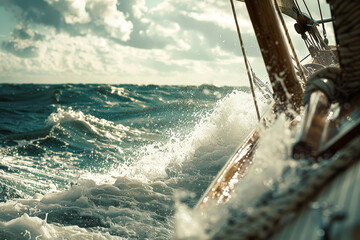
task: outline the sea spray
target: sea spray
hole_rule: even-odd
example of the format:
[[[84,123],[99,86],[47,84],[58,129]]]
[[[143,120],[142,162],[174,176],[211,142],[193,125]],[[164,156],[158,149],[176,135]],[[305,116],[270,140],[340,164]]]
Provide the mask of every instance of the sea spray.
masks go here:
[[[252,215],[255,211],[260,201],[268,194],[272,196],[280,195],[292,185],[300,182],[300,175],[297,174],[297,168],[300,168],[302,164],[290,158],[291,144],[294,142],[296,129],[290,127],[290,122],[282,113],[273,120],[273,124],[269,127],[261,126],[261,137],[258,144],[256,152],[247,169],[245,175],[238,183],[230,199],[224,204],[216,206],[215,202],[211,202],[200,210],[191,209],[185,204],[177,200],[176,215],[176,236],[180,239],[194,238],[195,239],[208,239],[226,230],[230,226],[229,222],[233,222]],[[202,226],[195,229],[191,226]],[[275,146],[273,142],[277,143]]]
[[[175,173],[180,173],[183,164],[195,164],[200,172],[202,167],[209,167],[209,165],[217,165],[217,168],[224,164],[230,154],[234,151],[236,147],[246,136],[251,128],[257,125],[253,110],[249,107],[249,95],[238,91],[234,91],[223,99],[217,102],[213,111],[204,115],[189,133],[185,135],[178,128],[170,129],[169,133],[170,137],[167,142],[159,142],[142,147],[136,154],[138,159],[132,167],[132,171],[130,175],[139,177],[143,179],[152,180],[160,178],[166,178],[168,174]],[[224,153],[226,157],[225,160],[223,157]]]
[[[15,96],[21,96],[22,91],[31,92],[34,86],[25,85],[20,88],[5,85],[2,90],[15,93],[10,95],[2,94],[11,104],[0,102],[0,109],[8,113],[7,119],[1,119],[1,147],[0,152],[2,168],[1,183],[22,192],[24,196],[10,194],[0,206],[2,214],[0,218],[0,236],[14,236],[25,239],[38,237],[46,239],[63,238],[74,239],[78,238],[119,239],[168,239],[174,236],[174,195],[178,191],[190,191],[192,197],[185,200],[186,205],[193,206],[231,154],[256,123],[256,117],[250,94],[246,91],[226,87],[220,88],[212,86],[189,87],[143,86],[72,85],[36,86],[41,96],[41,101],[36,97],[18,101]],[[27,226],[24,222],[33,223],[34,228]],[[26,101],[35,101],[28,105]],[[15,124],[16,120],[22,124]]]

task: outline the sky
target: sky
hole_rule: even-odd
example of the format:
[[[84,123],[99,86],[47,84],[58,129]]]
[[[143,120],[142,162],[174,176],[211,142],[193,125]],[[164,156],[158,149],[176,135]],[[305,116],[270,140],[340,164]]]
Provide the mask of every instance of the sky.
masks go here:
[[[214,84],[219,86],[226,85],[236,86],[248,84],[244,63],[231,10],[231,6],[229,0],[59,0],[0,0],[0,83],[48,83],[52,84],[65,83],[137,84],[184,85]],[[259,77],[267,80],[266,72],[244,3],[235,2],[238,18],[250,63]],[[294,43],[299,50],[299,59],[307,55],[300,37],[296,36]],[[327,12],[328,8],[326,5],[323,11]],[[289,22],[290,29],[294,22]],[[311,0],[313,6],[316,1]]]

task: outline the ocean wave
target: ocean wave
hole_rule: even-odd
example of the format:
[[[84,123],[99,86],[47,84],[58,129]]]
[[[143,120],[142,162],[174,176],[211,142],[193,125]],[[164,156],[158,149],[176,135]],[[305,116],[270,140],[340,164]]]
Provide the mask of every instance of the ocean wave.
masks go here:
[[[228,158],[235,150],[239,143],[245,138],[248,133],[257,123],[255,112],[251,104],[251,95],[242,91],[235,91],[219,101],[211,113],[200,116],[196,116],[200,119],[193,129],[184,132],[183,128],[178,130],[174,129],[169,134],[169,140],[166,142],[159,142],[147,145],[143,147],[135,153],[136,158],[130,168],[126,167],[127,174],[132,177],[146,181],[152,181],[158,179],[163,179],[169,177],[177,177],[181,174],[191,175],[190,171],[196,171],[200,174],[203,172],[217,172]],[[237,104],[242,101],[245,104]]]
[[[111,140],[115,140],[121,142],[121,139],[125,137],[127,132],[131,132],[136,135],[138,132],[127,127],[121,124],[115,124],[112,122],[104,119],[100,119],[89,114],[85,114],[80,111],[74,111],[71,107],[65,110],[61,108],[58,108],[56,113],[52,113],[48,118],[46,122],[48,126],[60,124],[64,125],[68,123],[72,124],[72,127],[77,129],[85,135],[91,135],[91,137],[96,137],[105,138]]]
[[[141,182],[122,177],[119,177],[114,184],[110,184],[96,185],[92,180],[83,180],[72,186],[66,191],[50,193],[43,195],[37,194],[31,199],[21,199],[0,203],[0,207],[3,213],[0,217],[0,236],[15,236],[25,232],[20,229],[25,229],[30,232],[32,237],[36,237],[42,235],[46,239],[69,236],[64,230],[70,229],[72,234],[77,232],[89,237],[96,236],[97,228],[102,230],[101,236],[117,235],[127,239],[149,238],[151,239],[158,238],[167,239],[171,237],[171,233],[168,229],[172,228],[172,223],[167,219],[172,215],[173,211],[172,189],[161,182],[155,182],[151,184],[145,184]],[[48,235],[43,235],[45,229],[52,230]],[[21,216],[14,219],[10,218],[15,215]],[[34,217],[28,217],[29,213]],[[37,228],[34,226],[44,226]]]
[[[48,86],[44,87],[40,86],[36,87],[33,86],[35,85],[2,85],[2,88],[1,101],[12,102],[26,102],[35,100],[38,101],[47,101],[52,102],[52,96],[57,92],[59,92],[59,90],[53,87]],[[19,96],[18,92],[20,91],[22,92]]]
[[[184,203],[177,201],[176,211],[177,233],[178,238],[212,239],[213,235],[220,232],[228,226],[230,219],[240,219],[243,217],[250,216],[259,203],[262,197],[266,197],[266,193],[272,195],[279,194],[293,184],[299,181],[300,177],[299,172],[303,163],[289,159],[289,151],[294,140],[296,130],[289,127],[291,123],[284,115],[279,115],[270,128],[261,128],[261,137],[258,144],[257,150],[244,177],[240,180],[242,184],[237,184],[235,189],[228,202],[215,207],[215,202],[211,202],[200,212],[190,208]],[[279,144],[275,145],[273,143],[275,138]],[[286,177],[286,181],[282,180]]]
[[[7,119],[0,119],[1,134],[0,161],[0,183],[17,190],[5,189],[4,203],[0,203],[0,238],[31,238],[104,239],[144,239],[171,239],[174,231],[174,193],[185,189],[196,194],[196,199],[186,200],[189,205],[193,205],[237,146],[257,122],[249,92],[211,86],[187,87],[172,86],[92,85],[16,86],[9,85],[6,90],[15,94],[9,99],[17,113],[7,112]],[[22,93],[37,91],[33,88],[40,88],[41,95],[36,95],[26,103],[22,99]],[[10,109],[7,102],[0,102],[0,109]],[[40,97],[45,93],[46,98]]]
[[[47,224],[46,219],[42,219],[37,217],[31,217],[27,214],[23,214],[22,216],[12,220],[8,222],[0,222],[0,239],[19,239],[17,240],[26,239],[49,239],[47,240],[56,239],[97,239],[101,240],[112,239],[123,239],[119,237],[112,236],[108,233],[92,232],[77,226],[60,226],[57,224]]]

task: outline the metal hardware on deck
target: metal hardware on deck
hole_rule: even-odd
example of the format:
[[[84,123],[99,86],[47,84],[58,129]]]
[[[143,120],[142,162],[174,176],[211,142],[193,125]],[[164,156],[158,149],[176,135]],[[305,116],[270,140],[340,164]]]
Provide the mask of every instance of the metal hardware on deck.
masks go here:
[[[298,10],[298,14],[296,18],[295,17],[296,22],[294,26],[296,32],[300,34],[311,55],[313,58],[315,63],[319,63],[323,65],[328,66],[332,64],[336,64],[338,62],[337,57],[330,47],[328,45],[328,41],[324,23],[333,21],[330,19],[323,19],[322,11],[320,5],[319,0],[318,1],[319,12],[322,20],[317,21],[312,17],[305,1],[303,1],[309,15],[304,14],[301,10],[297,0],[296,1],[296,6]],[[317,28],[318,24],[322,24],[323,30],[323,38],[320,34]]]
[[[358,44],[360,37],[360,31],[357,27],[360,22],[359,10],[360,6],[359,1],[347,0],[327,0],[334,3],[336,37],[339,44],[339,53],[342,69],[330,67],[315,72],[308,81],[304,99],[306,107],[301,129],[301,134],[293,149],[294,158],[303,157],[314,157],[319,163],[310,168],[305,168],[297,185],[289,187],[286,191],[281,190],[279,194],[265,194],[266,198],[254,199],[254,211],[250,214],[232,217],[222,231],[213,230],[212,239],[270,239],[277,226],[289,220],[287,216],[298,213],[303,205],[308,207],[308,203],[318,195],[325,186],[359,159],[360,155],[359,147],[360,141],[360,67],[360,50]],[[276,109],[284,111],[287,103],[291,103],[295,109],[301,105],[302,88],[298,82],[290,56],[283,48],[286,44],[276,21],[275,12],[271,4],[272,0],[248,0],[246,4],[274,90],[278,104]],[[246,171],[246,167],[253,155],[259,138],[259,133],[255,129],[223,168],[196,207],[201,209],[209,200],[213,199],[219,204],[227,201],[234,190],[234,186]],[[311,53],[317,57],[315,64],[307,65],[313,69],[324,68],[320,63],[326,63],[331,60],[335,63],[336,58],[331,58],[333,51],[322,38],[316,28],[319,22],[309,19],[305,19],[299,11],[297,15],[304,25],[299,25],[299,30],[307,24],[307,20],[311,21],[311,25],[303,33],[308,38],[306,42],[309,49],[317,48]],[[316,239],[329,240],[330,232],[336,230],[333,223],[344,219],[345,215],[340,212],[332,212],[320,205],[313,204],[312,208],[318,218],[320,234],[313,238],[301,238],[305,239]],[[329,118],[335,105],[340,107],[339,115],[333,119]],[[347,24],[339,23],[357,18],[351,33]],[[351,7],[352,14],[345,14],[342,19],[340,8],[349,13]],[[326,58],[322,58],[322,51],[327,52]],[[347,173],[347,177],[351,182],[353,178]],[[342,191],[333,190],[337,196]],[[330,103],[338,103],[334,105],[330,110]],[[304,222],[300,225],[295,223],[299,226],[306,226]],[[336,29],[341,25],[346,27]],[[346,194],[352,190],[346,189]],[[289,13],[296,13],[296,9]],[[326,22],[321,15],[322,22]],[[287,236],[281,239],[290,239]],[[316,223],[311,226],[316,228]],[[321,80],[325,85],[321,86]]]
[[[346,105],[342,107],[338,117],[332,120],[327,122],[322,136],[318,156],[331,155],[343,147],[349,142],[356,137],[360,135],[360,95],[355,95],[351,102]]]
[[[301,134],[298,141],[293,145],[293,150],[292,155],[294,159],[312,157],[316,156],[320,144],[321,138],[326,121],[327,116],[330,105],[329,101],[326,95],[321,91],[316,91],[311,94],[309,104],[306,105],[302,124],[301,129]]]
[[[329,18],[327,19],[317,20],[316,23],[322,23],[320,24],[324,23],[327,23],[332,22],[335,20],[333,18]]]

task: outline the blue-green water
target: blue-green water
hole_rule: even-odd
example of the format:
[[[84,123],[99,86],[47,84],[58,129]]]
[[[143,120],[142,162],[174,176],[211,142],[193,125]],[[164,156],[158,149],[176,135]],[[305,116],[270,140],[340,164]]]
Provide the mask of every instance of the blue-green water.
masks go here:
[[[90,239],[171,239],[174,233],[174,197],[177,192],[186,191],[193,192],[196,197],[186,200],[189,206],[194,206],[215,176],[237,147],[257,123],[251,97],[246,88],[203,86],[196,87],[186,86],[84,85],[10,85],[2,84],[0,91],[0,239]]]

